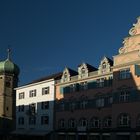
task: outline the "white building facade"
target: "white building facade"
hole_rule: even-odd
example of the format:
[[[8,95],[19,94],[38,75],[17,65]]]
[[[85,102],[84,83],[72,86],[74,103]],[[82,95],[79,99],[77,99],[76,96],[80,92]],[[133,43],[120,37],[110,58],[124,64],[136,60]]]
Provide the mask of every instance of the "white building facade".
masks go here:
[[[45,79],[36,81],[30,84],[16,88],[16,134],[23,135],[29,135],[33,136],[42,135],[46,135],[53,131],[54,112],[54,108],[55,88],[55,78],[57,77],[56,75],[51,77],[50,76]],[[58,76],[59,78],[59,73]]]

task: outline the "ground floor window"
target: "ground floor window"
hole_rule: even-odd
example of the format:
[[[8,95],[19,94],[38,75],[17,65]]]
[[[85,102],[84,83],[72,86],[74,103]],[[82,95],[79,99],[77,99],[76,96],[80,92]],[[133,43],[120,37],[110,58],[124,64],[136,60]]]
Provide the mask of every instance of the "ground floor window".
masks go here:
[[[90,135],[89,138],[89,140],[100,140],[100,136],[98,135]]]
[[[78,135],[78,140],[87,140],[87,135]]]
[[[66,135],[62,134],[58,134],[58,140],[66,140]]]
[[[68,135],[67,138],[67,140],[76,140],[76,135]]]
[[[130,136],[128,135],[117,135],[117,140],[130,140]]]
[[[103,135],[102,138],[102,140],[111,140],[111,137],[108,135]]]

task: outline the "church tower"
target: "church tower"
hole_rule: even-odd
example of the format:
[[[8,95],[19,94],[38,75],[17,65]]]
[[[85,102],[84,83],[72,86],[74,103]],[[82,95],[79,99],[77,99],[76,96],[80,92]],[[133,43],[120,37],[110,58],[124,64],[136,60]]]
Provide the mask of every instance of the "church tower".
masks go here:
[[[14,125],[15,115],[15,103],[16,95],[14,89],[16,86],[17,88],[18,81],[19,69],[17,65],[13,63],[11,59],[10,58],[10,54],[11,52],[9,48],[7,51],[8,55],[6,60],[2,61],[0,61],[0,130],[6,130],[8,131],[12,129]]]

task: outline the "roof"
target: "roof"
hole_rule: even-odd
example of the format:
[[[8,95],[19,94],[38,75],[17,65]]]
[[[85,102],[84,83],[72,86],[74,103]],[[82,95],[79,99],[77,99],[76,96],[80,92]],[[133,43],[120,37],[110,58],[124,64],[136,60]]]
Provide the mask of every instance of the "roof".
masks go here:
[[[20,68],[9,59],[4,60],[6,61],[1,61],[0,64],[0,73],[6,73],[19,75],[20,70],[18,69]]]
[[[60,73],[57,73],[47,76],[34,80],[28,84],[31,84],[43,81],[51,79],[55,79],[56,80],[61,79],[62,73],[63,72],[58,72]]]
[[[78,75],[78,72],[69,68],[66,68],[69,70],[70,76],[73,76]]]
[[[109,59],[111,58],[106,57],[111,66],[113,66],[113,60]]]
[[[84,64],[86,64],[89,71],[89,72],[98,70],[98,69],[87,63]]]
[[[86,65],[89,72],[95,71],[98,70],[97,68],[87,63],[83,63],[82,64],[77,67],[79,67],[83,65],[84,64]]]

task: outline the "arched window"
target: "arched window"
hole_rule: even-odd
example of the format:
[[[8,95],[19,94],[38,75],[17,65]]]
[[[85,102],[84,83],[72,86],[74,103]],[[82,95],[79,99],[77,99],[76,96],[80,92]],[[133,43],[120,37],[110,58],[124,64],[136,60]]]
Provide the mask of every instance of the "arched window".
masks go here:
[[[131,119],[130,121],[130,116],[127,114],[120,114],[118,118],[118,126],[121,127],[130,127]]]
[[[65,120],[64,119],[60,119],[58,123],[60,124],[58,124],[60,129],[65,128]]]
[[[90,122],[90,127],[93,128],[99,128],[100,126],[100,122],[101,122],[99,118],[97,117],[93,117]]]
[[[79,122],[79,125],[82,127],[87,127],[88,123],[88,122],[85,118],[81,118]]]
[[[73,119],[69,119],[68,122],[68,127],[71,128],[75,128],[76,127],[76,123],[75,119],[71,118]]]
[[[106,128],[110,128],[112,124],[112,120],[111,116],[107,116],[109,117],[105,117],[103,121],[103,127]]]

